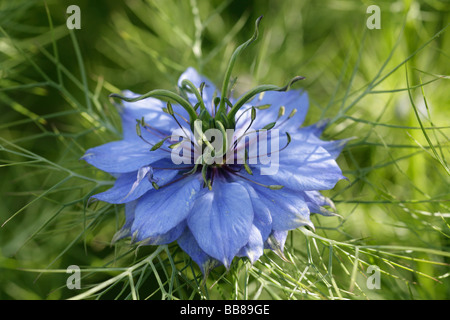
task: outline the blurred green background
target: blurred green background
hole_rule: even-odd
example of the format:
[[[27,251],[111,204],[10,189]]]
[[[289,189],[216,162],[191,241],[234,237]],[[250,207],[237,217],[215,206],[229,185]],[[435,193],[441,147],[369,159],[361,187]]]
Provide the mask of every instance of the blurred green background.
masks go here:
[[[123,207],[97,203],[87,205],[88,196],[109,188],[114,179],[79,160],[86,149],[120,138],[121,127],[117,112],[108,94],[127,89],[142,93],[158,88],[175,90],[177,77],[190,65],[220,86],[232,50],[251,36],[256,18],[263,14],[259,39],[238,58],[233,74],[237,77],[236,94],[241,93],[258,84],[283,84],[296,75],[306,76],[295,88],[307,89],[310,99],[310,109],[305,124],[331,119],[323,139],[352,138],[337,161],[350,181],[340,181],[335,189],[323,193],[333,199],[342,218],[313,217],[316,233],[300,230],[292,231],[286,245],[287,263],[269,252],[253,266],[244,261],[236,262],[230,273],[218,267],[203,285],[199,269],[173,244],[150,264],[132,270],[134,284],[127,276],[105,290],[97,290],[95,298],[180,298],[257,299],[446,299],[450,298],[449,267],[450,170],[446,160],[449,156],[450,108],[449,82],[450,70],[450,2],[442,0],[355,1],[351,0],[286,1],[262,0],[255,1],[98,0],[94,1],[60,0],[0,0],[0,225],[0,299],[66,299],[122,273],[153,252],[154,247],[142,247],[137,251],[125,241],[111,246],[111,238],[123,223]],[[67,290],[65,269],[70,265],[78,265],[83,269],[82,290]],[[81,30],[68,31],[66,8],[74,4],[81,8]],[[381,8],[381,29],[368,30],[366,8],[374,3]],[[381,270],[381,289],[369,290],[366,285],[368,265],[377,265]]]

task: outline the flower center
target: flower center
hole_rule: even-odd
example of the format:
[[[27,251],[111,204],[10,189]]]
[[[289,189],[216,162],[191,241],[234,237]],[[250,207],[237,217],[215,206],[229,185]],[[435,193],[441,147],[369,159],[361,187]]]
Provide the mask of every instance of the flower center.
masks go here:
[[[287,85],[281,87],[273,85],[260,85],[247,92],[233,104],[228,100],[231,94],[230,85],[231,74],[236,60],[242,51],[258,38],[261,16],[255,21],[255,31],[251,38],[236,48],[231,57],[226,70],[220,97],[215,97],[207,104],[203,97],[204,82],[198,87],[187,79],[182,80],[179,94],[166,90],[154,90],[136,98],[128,98],[115,94],[109,95],[130,102],[135,102],[150,97],[161,98],[170,101],[174,101],[188,112],[189,119],[182,118],[190,125],[189,129],[182,127],[177,117],[182,117],[175,113],[169,101],[163,110],[173,118],[182,132],[178,137],[183,137],[182,141],[167,145],[174,135],[165,135],[148,124],[143,119],[137,120],[136,130],[139,137],[152,146],[151,151],[160,149],[173,154],[174,150],[186,149],[195,156],[186,156],[188,160],[192,161],[188,171],[183,174],[187,176],[201,171],[205,186],[211,189],[215,175],[220,174],[237,176],[246,179],[251,180],[239,173],[244,168],[247,174],[254,175],[248,161],[254,157],[251,151],[251,138],[246,142],[246,137],[252,134],[258,138],[261,132],[269,131],[275,128],[278,120],[285,112],[284,107],[280,107],[278,119],[274,122],[268,124],[260,130],[250,130],[256,118],[256,108],[263,110],[262,106],[248,108],[236,119],[239,110],[256,96],[268,91],[287,91],[294,82],[305,78],[297,76],[290,80]],[[236,137],[229,134],[229,130],[235,130],[238,121],[246,112],[250,112],[250,120],[248,126]],[[142,128],[163,140],[156,143],[151,143],[144,138],[141,132]],[[288,146],[291,140],[290,135],[286,131],[287,143],[282,149],[274,148],[266,152],[266,156],[271,154],[278,153]],[[188,99],[188,95],[195,95],[197,102],[194,104]],[[295,109],[285,121],[289,120],[295,113]],[[280,186],[265,186],[279,190]],[[210,136],[207,132],[213,132]]]

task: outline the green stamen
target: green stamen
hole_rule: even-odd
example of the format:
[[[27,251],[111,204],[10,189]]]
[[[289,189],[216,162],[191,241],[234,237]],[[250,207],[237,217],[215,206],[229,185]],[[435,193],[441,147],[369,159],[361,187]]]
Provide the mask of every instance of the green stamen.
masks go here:
[[[285,113],[285,107],[283,106],[282,105],[279,109],[277,120],[282,117]]]
[[[248,158],[248,153],[247,149],[245,149],[244,164],[244,168],[248,174],[253,175],[253,173],[247,162]]]
[[[276,124],[276,122],[271,122],[273,123],[270,123],[262,128],[262,130],[271,130]]]
[[[154,151],[160,148],[167,139],[171,137],[169,136],[167,136],[167,137],[160,141],[154,145],[153,146],[150,150],[150,151]]]
[[[158,190],[160,188],[159,185],[156,184],[156,182],[151,182],[152,185],[155,190]]]
[[[290,119],[297,113],[297,109],[293,109],[288,117],[288,119]]]

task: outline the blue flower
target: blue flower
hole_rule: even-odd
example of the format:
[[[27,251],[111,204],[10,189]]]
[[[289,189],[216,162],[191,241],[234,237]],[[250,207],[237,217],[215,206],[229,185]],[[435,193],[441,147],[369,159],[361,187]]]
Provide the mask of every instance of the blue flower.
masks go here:
[[[148,245],[162,245],[177,241],[178,245],[198,264],[204,274],[217,265],[229,267],[235,257],[247,257],[253,264],[262,255],[264,249],[270,249],[282,256],[284,244],[289,230],[304,226],[314,227],[310,219],[310,214],[335,215],[332,201],[318,191],[332,189],[343,176],[341,170],[335,160],[344,146],[344,141],[324,141],[319,138],[325,127],[325,122],[301,128],[308,109],[308,95],[302,90],[271,91],[246,96],[251,98],[242,103],[242,99],[219,99],[215,85],[189,67],[181,76],[178,83],[181,93],[180,98],[169,97],[180,103],[170,104],[153,97],[164,97],[165,91],[155,91],[150,95],[139,96],[129,91],[124,92],[122,113],[123,139],[87,150],[83,159],[94,166],[117,177],[115,185],[110,189],[93,197],[99,200],[115,204],[125,203],[126,219],[124,226],[115,236],[114,241],[130,236],[133,241]],[[188,139],[194,130],[193,118],[199,121],[201,128],[234,129],[235,135],[224,144],[233,163],[217,164],[208,164],[189,152],[187,158],[192,162],[175,164],[172,157],[175,150],[199,148],[203,150],[209,141]],[[250,132],[255,132],[258,136],[276,129],[281,133],[278,138],[278,148],[268,150],[266,155],[277,155],[278,166],[275,174],[264,174],[265,164],[252,162],[248,156],[250,142],[236,143]],[[170,139],[176,130],[185,134],[185,140],[175,142]],[[225,101],[224,114],[220,116],[221,101]],[[239,156],[236,151],[239,147],[246,151]],[[242,104],[238,110],[232,108],[237,104]],[[268,137],[268,145],[273,141],[274,137]]]

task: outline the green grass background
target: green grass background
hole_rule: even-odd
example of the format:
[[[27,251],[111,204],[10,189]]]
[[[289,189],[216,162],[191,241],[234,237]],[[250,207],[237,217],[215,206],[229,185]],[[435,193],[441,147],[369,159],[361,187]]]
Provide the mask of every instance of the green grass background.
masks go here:
[[[0,0],[0,232],[0,299],[65,299],[70,298],[129,299],[449,299],[449,246],[450,190],[449,178],[450,86],[450,2],[446,0],[353,1],[349,0],[298,1],[294,0],[215,1],[136,0],[114,1]],[[220,268],[214,270],[205,282],[196,265],[174,244],[163,247],[133,247],[126,240],[111,246],[111,238],[124,221],[123,207],[100,203],[87,204],[88,196],[107,189],[113,182],[112,178],[79,160],[86,149],[120,138],[121,129],[118,114],[108,94],[126,89],[142,93],[158,88],[173,90],[180,74],[191,65],[220,86],[229,58],[236,47],[251,36],[256,18],[264,14],[258,40],[239,57],[232,75],[238,76],[236,91],[240,93],[258,84],[282,85],[296,75],[306,76],[295,87],[307,90],[310,98],[310,108],[305,125],[324,119],[331,120],[323,139],[352,138],[337,161],[348,178],[324,194],[333,199],[342,218],[314,216],[315,232],[305,229],[291,231],[286,246],[286,261],[269,251],[253,266],[244,260],[236,260],[230,271]],[[81,8],[81,30],[69,31],[66,27],[66,8],[73,3]],[[78,264],[82,270],[81,290],[66,289],[66,267]],[[381,30],[366,29],[367,6],[377,4],[381,10]],[[370,290],[366,284],[368,265],[380,267],[381,289]]]

